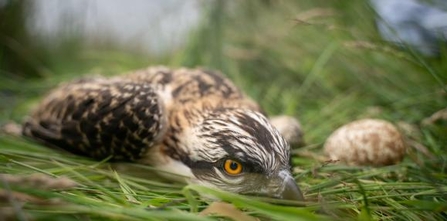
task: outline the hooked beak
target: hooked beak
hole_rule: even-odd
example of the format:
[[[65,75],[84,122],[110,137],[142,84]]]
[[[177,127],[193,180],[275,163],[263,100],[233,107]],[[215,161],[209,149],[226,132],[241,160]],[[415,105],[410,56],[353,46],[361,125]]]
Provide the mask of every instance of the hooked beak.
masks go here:
[[[278,178],[280,179],[279,181],[281,186],[283,187],[280,187],[278,192],[276,193],[277,197],[287,200],[300,201],[304,201],[304,197],[300,189],[293,178],[289,171],[282,170],[284,171],[280,171]]]

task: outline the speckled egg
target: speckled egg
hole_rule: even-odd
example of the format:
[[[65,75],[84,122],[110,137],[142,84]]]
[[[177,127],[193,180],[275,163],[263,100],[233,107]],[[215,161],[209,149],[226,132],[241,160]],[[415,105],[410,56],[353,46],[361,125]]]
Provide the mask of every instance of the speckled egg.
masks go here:
[[[382,166],[395,164],[401,161],[406,152],[406,146],[403,137],[395,126],[387,121],[376,119],[363,119],[349,123],[339,128],[330,135],[327,139],[324,146],[324,152],[333,160],[338,160],[349,165],[378,166]]]

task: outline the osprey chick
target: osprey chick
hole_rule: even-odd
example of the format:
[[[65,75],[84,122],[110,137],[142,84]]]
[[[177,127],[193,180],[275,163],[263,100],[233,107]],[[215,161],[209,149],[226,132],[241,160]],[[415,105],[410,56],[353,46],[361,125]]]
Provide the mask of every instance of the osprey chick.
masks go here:
[[[154,67],[117,77],[81,79],[61,86],[50,93],[40,104],[24,124],[23,131],[24,135],[64,149],[73,153],[100,159],[111,157],[116,160],[130,161],[151,165],[164,171],[183,176],[168,176],[172,179],[182,179],[187,182],[206,185],[237,193],[261,195],[293,200],[303,200],[303,196],[291,174],[289,162],[290,158],[289,146],[287,142],[263,114],[259,106],[245,95],[230,81],[218,73],[199,69],[183,69],[173,70],[163,67]]]

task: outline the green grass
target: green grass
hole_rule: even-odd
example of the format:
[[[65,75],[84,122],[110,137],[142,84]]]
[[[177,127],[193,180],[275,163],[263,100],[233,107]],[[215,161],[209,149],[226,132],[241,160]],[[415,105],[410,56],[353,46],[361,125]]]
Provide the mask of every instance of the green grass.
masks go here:
[[[198,29],[192,33],[185,47],[171,55],[161,58],[101,50],[75,50],[68,53],[63,48],[46,54],[48,62],[42,78],[26,78],[6,73],[0,76],[0,123],[11,121],[20,122],[32,106],[51,88],[63,81],[91,73],[110,75],[155,64],[162,64],[174,67],[185,66],[192,67],[201,66],[221,70],[254,99],[271,115],[286,114],[297,117],[304,127],[306,147],[293,149],[294,173],[307,199],[307,206],[299,207],[295,205],[281,206],[266,199],[257,199],[206,189],[202,187],[166,183],[153,175],[153,168],[140,165],[116,165],[65,154],[18,137],[0,134],[0,173],[25,174],[42,173],[54,177],[67,177],[77,182],[79,186],[60,190],[47,190],[26,186],[1,184],[0,189],[25,193],[38,199],[24,204],[6,199],[0,205],[14,211],[19,221],[32,217],[39,220],[183,220],[216,219],[198,214],[212,202],[209,196],[222,199],[234,205],[246,214],[269,220],[447,220],[447,121],[443,120],[431,125],[422,124],[423,120],[447,105],[446,87],[447,77],[446,53],[437,58],[424,58],[411,51],[402,51],[381,41],[375,30],[373,20],[374,14],[364,1],[332,1],[318,0],[311,3],[292,1],[244,1],[233,5],[220,0],[208,5],[206,18]],[[321,161],[322,147],[326,138],[338,127],[354,120],[368,117],[385,119],[395,123],[404,122],[412,126],[412,131],[406,133],[407,139],[429,151],[428,155],[417,149],[411,147],[403,162],[397,165],[375,168],[345,166]],[[206,193],[200,197],[197,192]]]

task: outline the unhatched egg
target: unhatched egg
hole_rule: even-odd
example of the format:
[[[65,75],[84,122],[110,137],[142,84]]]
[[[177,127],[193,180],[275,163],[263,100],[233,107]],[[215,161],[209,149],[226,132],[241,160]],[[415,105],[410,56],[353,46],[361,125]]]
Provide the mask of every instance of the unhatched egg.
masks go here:
[[[391,165],[401,161],[406,151],[406,146],[402,136],[395,126],[387,121],[375,119],[364,119],[349,123],[339,128],[330,135],[327,139],[324,148],[325,154],[329,156],[332,160],[339,160],[349,165],[367,165],[378,166]]]

